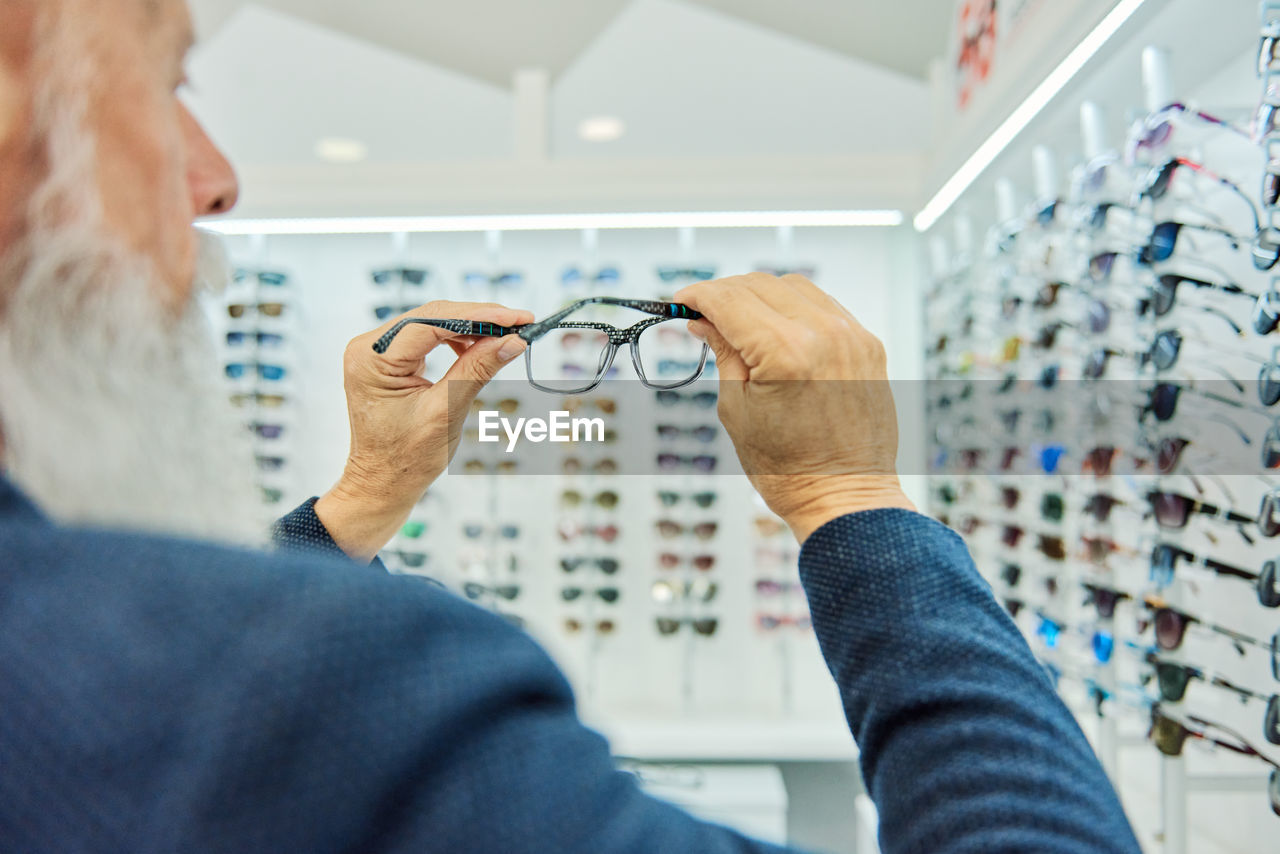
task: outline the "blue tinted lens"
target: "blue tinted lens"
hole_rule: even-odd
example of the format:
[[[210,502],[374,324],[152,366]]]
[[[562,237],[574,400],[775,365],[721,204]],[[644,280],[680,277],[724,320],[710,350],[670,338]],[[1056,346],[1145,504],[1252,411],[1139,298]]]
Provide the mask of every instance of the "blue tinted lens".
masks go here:
[[[247,339],[247,334],[243,332],[229,332],[226,336],[226,342],[228,346],[241,346],[245,344]]]
[[[395,308],[390,306],[378,306],[373,310],[378,320],[386,320],[395,315]]]
[[[259,375],[262,379],[270,381],[279,381],[283,379],[287,372],[285,368],[281,366],[261,364],[257,367]]]
[[[1091,644],[1093,653],[1098,663],[1105,664],[1111,660],[1114,650],[1114,637],[1108,632],[1099,631],[1094,633]]]
[[[266,286],[273,286],[277,287],[285,285],[288,280],[287,275],[281,272],[265,271],[260,271],[257,275],[259,283]]]
[[[239,379],[245,376],[247,369],[246,365],[236,363],[238,364],[228,364],[225,369],[227,377],[231,379]]]

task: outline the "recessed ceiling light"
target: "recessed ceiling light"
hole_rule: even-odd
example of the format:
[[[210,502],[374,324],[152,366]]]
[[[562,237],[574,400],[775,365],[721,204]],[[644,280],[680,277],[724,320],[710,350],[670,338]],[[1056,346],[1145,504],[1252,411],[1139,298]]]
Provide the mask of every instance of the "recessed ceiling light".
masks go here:
[[[579,137],[585,141],[599,143],[615,141],[623,136],[626,128],[624,122],[617,117],[605,116],[598,116],[583,120],[580,124],[578,129]]]
[[[333,163],[358,163],[368,158],[368,145],[358,140],[346,138],[331,137],[319,140],[315,147],[315,153],[320,159]]]

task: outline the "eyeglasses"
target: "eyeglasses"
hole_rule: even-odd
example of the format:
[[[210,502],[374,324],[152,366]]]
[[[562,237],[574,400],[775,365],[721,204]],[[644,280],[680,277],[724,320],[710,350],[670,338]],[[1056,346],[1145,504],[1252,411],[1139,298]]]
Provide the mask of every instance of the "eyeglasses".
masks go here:
[[[514,474],[518,469],[518,462],[510,460],[505,460],[490,464],[480,459],[472,459],[464,462],[463,467],[464,473],[473,475],[489,473],[500,474]]]
[[[1158,383],[1149,391],[1147,404],[1142,408],[1142,416],[1153,415],[1158,421],[1165,422],[1171,420],[1176,414],[1182,392],[1187,391],[1200,397],[1237,408],[1241,407],[1240,402],[1211,392],[1196,390],[1193,384]],[[1280,456],[1277,456],[1277,465],[1280,465]],[[1276,436],[1280,441],[1280,432]]]
[[[561,559],[560,564],[562,570],[567,573],[575,573],[578,569],[588,566],[592,566],[606,575],[614,575],[620,570],[621,566],[619,559],[608,557],[596,558],[574,557]]]
[[[430,275],[428,270],[417,268],[406,268],[402,267],[372,271],[370,275],[375,285],[384,286],[397,282],[403,284],[415,286],[422,286]]]
[[[1020,582],[1022,575],[1022,569],[1019,565],[1010,563],[1003,566],[1000,572],[1000,577],[1009,588],[1017,587]]]
[[[1088,498],[1084,507],[1084,512],[1100,524],[1106,523],[1109,519],[1113,509],[1118,506],[1124,506],[1125,502],[1107,494],[1097,493]]]
[[[598,460],[588,466],[580,459],[575,457],[569,457],[563,461],[561,466],[563,473],[573,475],[588,469],[595,475],[612,475],[617,473],[620,467],[615,459],[607,458]]]
[[[712,539],[718,531],[718,522],[705,522],[688,526],[669,520],[659,520],[655,525],[660,536],[665,539],[673,539],[688,534],[692,535],[696,538],[704,541]]]
[[[592,503],[604,509],[613,509],[617,507],[620,501],[619,493],[611,490],[607,490],[598,493],[590,499]],[[577,490],[567,490],[561,493],[561,504],[567,507],[579,507],[585,499],[584,494]]]
[[[256,459],[257,466],[261,472],[276,472],[282,470],[288,462],[284,457],[277,456],[259,455]]]
[[[651,596],[654,601],[660,604],[669,604],[684,599],[701,603],[708,603],[714,600],[718,592],[718,585],[704,578],[696,578],[682,583],[663,580],[656,581],[651,588]]]
[[[659,565],[662,569],[671,570],[678,568],[682,563],[686,562],[694,568],[700,571],[709,571],[713,569],[716,563],[716,556],[709,554],[698,555],[686,557],[670,552],[664,552],[659,555]]]
[[[1234,283],[1220,284],[1188,276],[1170,273],[1159,275],[1151,290],[1149,307],[1156,317],[1162,317],[1168,314],[1176,305],[1178,289],[1180,285],[1187,284],[1197,289],[1214,291],[1220,293],[1253,299],[1257,299],[1258,295],[1248,292]]]
[[[1067,551],[1064,539],[1062,537],[1039,534],[1037,537],[1037,550],[1050,559],[1056,561],[1064,561],[1067,556]]]
[[[593,594],[607,604],[613,604],[620,600],[621,591],[615,587],[598,588],[593,591],[586,591],[580,587],[566,587],[561,590],[561,598],[566,602],[573,602],[588,594]]]
[[[254,423],[249,426],[250,431],[260,439],[272,441],[280,439],[283,435],[285,431],[285,426],[280,424],[258,423]]]
[[[1147,180],[1139,193],[1139,198],[1149,198],[1155,201],[1161,200],[1167,195],[1176,172],[1181,168],[1185,168],[1193,173],[1216,183],[1242,199],[1248,207],[1251,214],[1255,232],[1261,233],[1261,226],[1256,207],[1248,195],[1235,183],[1207,169],[1203,165],[1182,157],[1174,157],[1150,172]],[[1258,269],[1268,269],[1275,264],[1274,260],[1270,265]]]
[[[716,492],[701,492],[683,496],[679,493],[671,491],[659,491],[657,496],[662,506],[670,508],[676,506],[683,500],[688,500],[701,509],[707,509],[714,505],[718,497]]]
[[[701,425],[686,427],[667,424],[658,424],[656,428],[657,435],[662,439],[668,441],[675,440],[685,437],[696,440],[704,444],[714,442],[719,432],[716,427],[709,425]]]
[[[1162,754],[1172,757],[1181,756],[1187,739],[1195,738],[1239,754],[1257,758],[1280,770],[1280,765],[1261,753],[1236,732],[1224,726],[1193,716],[1187,716],[1188,722],[1200,728],[1199,732],[1191,729],[1182,723],[1165,715],[1157,709],[1153,711],[1153,723],[1148,736]],[[1217,730],[1235,740],[1228,742],[1207,734],[1211,730]],[[1273,804],[1277,809],[1280,814],[1280,804]]]
[[[520,401],[514,398],[507,398],[494,402],[489,402],[479,398],[473,401],[471,408],[471,412],[479,412],[495,409],[503,414],[510,415],[515,414],[519,409]]]
[[[476,337],[504,337],[513,333],[527,342],[526,365],[529,383],[541,391],[556,394],[581,394],[595,389],[607,376],[619,347],[629,344],[634,368],[641,383],[647,387],[660,390],[673,390],[692,384],[700,377],[710,352],[709,345],[701,344],[701,355],[696,370],[686,377],[670,382],[655,382],[659,358],[656,351],[657,335],[645,336],[646,332],[669,320],[699,320],[703,315],[685,306],[674,303],[601,297],[592,297],[575,302],[542,321],[515,327],[506,327],[484,322],[419,318],[406,318],[397,323],[372,346],[376,353],[385,353],[398,333],[408,325],[417,323],[444,329],[457,335]],[[584,377],[591,377],[590,382],[560,379],[565,367],[553,358],[551,364],[540,357],[536,362],[534,353],[557,352],[554,344],[559,335],[572,334],[574,330],[602,333],[593,343],[601,348],[580,365]],[[565,320],[590,305],[629,309],[656,316],[625,329],[602,323]],[[549,342],[545,348],[537,347],[539,341]]]
[[[657,456],[656,460],[659,470],[663,472],[672,472],[684,468],[703,473],[713,473],[718,466],[718,458],[714,456],[704,455],[686,456],[669,453],[664,453]]]
[[[758,579],[755,584],[755,591],[757,595],[766,596],[779,596],[803,591],[801,583],[791,581],[785,582],[769,579]]]
[[[239,285],[251,278],[255,278],[259,285],[271,287],[283,287],[288,283],[289,277],[287,273],[277,271],[263,270],[252,271],[243,268],[239,268],[234,271],[233,278],[233,283]]]
[[[285,313],[286,305],[280,302],[263,302],[251,304],[231,304],[227,306],[228,315],[234,319],[239,319],[254,311],[266,317],[279,318]]]
[[[283,500],[284,494],[283,490],[276,488],[264,487],[260,487],[261,495],[266,503],[272,505],[280,503]]]
[[[1181,103],[1173,103],[1148,116],[1143,123],[1141,132],[1131,137],[1126,147],[1126,162],[1134,163],[1142,150],[1155,151],[1166,146],[1174,133],[1174,126],[1171,120],[1172,116],[1177,115],[1236,134],[1250,140],[1252,135],[1224,120],[1203,112],[1192,109]]]
[[[655,624],[660,636],[671,636],[676,634],[682,626],[688,625],[699,635],[709,637],[716,633],[718,626],[718,619],[713,617],[707,618],[681,619],[666,617],[656,617]]]
[[[244,407],[252,404],[267,408],[278,408],[284,405],[288,400],[285,396],[277,394],[266,394],[258,392],[231,395],[230,399],[232,404],[237,407]]]

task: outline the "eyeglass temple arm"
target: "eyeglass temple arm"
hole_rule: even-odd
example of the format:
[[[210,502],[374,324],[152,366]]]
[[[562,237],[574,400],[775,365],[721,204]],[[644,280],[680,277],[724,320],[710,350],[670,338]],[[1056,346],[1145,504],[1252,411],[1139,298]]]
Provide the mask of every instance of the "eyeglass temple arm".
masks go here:
[[[373,344],[373,350],[379,354],[385,354],[396,337],[409,325],[417,324],[433,326],[460,335],[479,337],[504,337],[515,334],[527,340],[526,335],[529,325],[507,327],[492,323],[457,319],[405,318],[398,322]]]

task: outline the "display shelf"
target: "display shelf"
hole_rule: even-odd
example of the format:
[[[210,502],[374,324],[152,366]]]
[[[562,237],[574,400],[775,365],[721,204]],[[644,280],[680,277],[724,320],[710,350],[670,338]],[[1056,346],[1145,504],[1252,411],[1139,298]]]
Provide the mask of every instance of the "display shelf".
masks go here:
[[[651,761],[727,761],[802,762],[852,762],[858,759],[859,751],[843,722],[793,720],[759,721],[708,718],[667,721],[614,721],[606,723],[587,721],[590,725],[609,739],[614,756]]]

